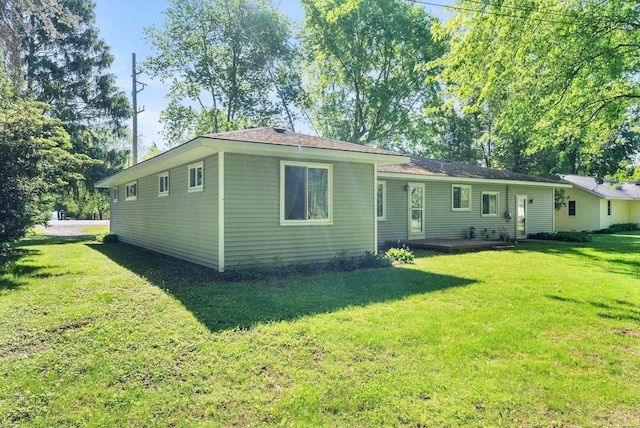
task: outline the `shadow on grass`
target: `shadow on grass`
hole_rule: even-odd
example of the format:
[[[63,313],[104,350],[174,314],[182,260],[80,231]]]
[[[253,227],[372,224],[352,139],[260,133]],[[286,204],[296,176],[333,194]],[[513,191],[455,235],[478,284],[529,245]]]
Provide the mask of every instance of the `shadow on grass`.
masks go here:
[[[583,301],[571,298],[567,298],[556,295],[545,295],[545,297],[554,300],[565,303],[580,305],[588,305],[596,308],[599,312],[596,314],[598,317],[615,320],[625,320],[634,321],[640,323],[640,310],[636,309],[640,306],[633,303],[622,300],[611,300],[610,303],[594,301]]]
[[[90,243],[89,247],[105,255],[121,266],[135,273],[177,299],[212,332],[230,329],[247,329],[259,323],[291,320],[304,316],[335,311],[349,307],[397,300],[407,297],[449,288],[466,286],[473,282],[467,279],[444,275],[433,274],[413,269],[389,268],[337,273],[316,272],[308,275],[299,275],[280,278],[273,277],[253,282],[225,282],[224,276],[213,270],[123,243],[107,244]]]
[[[39,251],[31,249],[21,248],[14,248],[6,258],[1,261],[0,268],[0,290],[7,290],[16,289],[25,283],[18,280],[25,276],[42,278],[47,276],[47,274],[39,273],[42,269],[41,267],[28,265],[24,264],[21,262],[24,258],[38,255]]]
[[[631,275],[637,278],[640,273],[640,257],[636,257],[640,252],[640,232],[630,232],[622,234],[594,234],[592,242],[580,243],[550,241],[546,243],[524,241],[518,250],[543,252],[548,254],[571,255],[578,256],[592,260],[596,264],[600,264],[610,272]]]

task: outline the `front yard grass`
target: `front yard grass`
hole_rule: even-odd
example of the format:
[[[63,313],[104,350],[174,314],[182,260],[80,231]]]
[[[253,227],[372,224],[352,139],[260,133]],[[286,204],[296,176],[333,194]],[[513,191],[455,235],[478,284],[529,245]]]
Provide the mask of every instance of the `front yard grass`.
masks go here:
[[[289,426],[639,426],[640,414],[640,234],[596,235],[591,243],[525,243],[513,251],[417,256],[414,265],[376,270],[302,276],[243,283],[222,283],[209,270],[122,244],[101,244],[86,238],[53,239],[36,236],[23,241],[15,258],[0,270],[0,426],[284,425]]]

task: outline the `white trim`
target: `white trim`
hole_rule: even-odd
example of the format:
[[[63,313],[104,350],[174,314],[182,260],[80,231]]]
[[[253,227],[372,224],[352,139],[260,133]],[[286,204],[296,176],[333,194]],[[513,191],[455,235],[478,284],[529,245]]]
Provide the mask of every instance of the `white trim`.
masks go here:
[[[408,217],[407,215],[408,225],[407,233],[409,239],[424,239],[426,235],[426,229],[425,218],[426,206],[425,183],[413,182],[408,183],[407,199]],[[412,227],[411,223],[412,219],[412,200],[411,196],[412,188],[422,188],[422,212],[421,214],[422,228],[421,232],[417,233],[412,233]]]
[[[137,177],[150,175],[184,165],[213,155],[219,152],[247,154],[281,157],[286,157],[303,160],[312,158],[321,161],[333,161],[363,163],[373,164],[377,166],[395,164],[401,164],[410,162],[410,157],[400,154],[382,154],[331,149],[314,148],[308,147],[218,139],[205,136],[201,136],[173,148],[163,153],[95,183],[95,187],[102,188],[120,184]]]
[[[280,163],[280,225],[285,226],[300,226],[323,225],[333,225],[333,165],[308,162],[302,162],[286,161],[282,160]],[[291,220],[285,219],[285,166],[293,166],[309,168],[324,169],[328,170],[328,202],[328,219],[309,219]]]
[[[547,187],[570,188],[574,187],[573,185],[561,183],[552,183],[531,181],[482,178],[439,176],[416,174],[383,172],[378,174],[379,179],[383,178],[390,179],[395,179],[434,181],[461,183],[459,182],[480,183],[503,184],[512,185],[523,185]]]
[[[166,171],[165,172],[158,174],[158,196],[161,197],[167,196],[169,195],[170,187],[170,182],[169,173],[170,172]],[[163,185],[162,186],[163,181],[166,181],[164,190],[162,189]],[[167,180],[162,180],[165,179]]]
[[[481,217],[496,217],[498,216],[499,208],[499,192],[493,191],[482,191],[481,194],[481,207],[480,211],[481,213]],[[496,212],[494,213],[488,213],[486,214],[483,212],[484,208],[484,196],[486,195],[495,195],[496,197]]]
[[[187,187],[188,193],[197,192],[202,192],[204,188],[204,161],[199,162],[188,165],[187,170],[188,170],[187,177]],[[201,180],[200,184],[197,184],[191,187],[191,170],[195,169],[196,171],[199,167],[201,170]],[[197,178],[197,171],[196,173],[196,180]]]
[[[472,211],[472,185],[468,184],[451,184],[451,211],[458,212],[467,212]],[[461,187],[461,203],[462,201],[462,188],[468,188],[468,207],[462,207],[458,208],[454,207],[454,187]]]
[[[225,203],[224,205],[225,197],[225,185],[224,156],[224,152],[220,152],[218,155],[218,269],[220,272],[224,272],[225,266]]]
[[[386,221],[387,219],[386,212],[387,214],[386,191],[386,181],[382,180],[377,180],[376,178],[376,187],[375,185],[376,193],[376,219],[379,221]],[[377,189],[379,185],[382,185],[383,189],[382,196],[382,216],[378,216],[377,209],[378,208],[377,203]]]
[[[126,194],[125,201],[137,200],[138,191],[137,186],[137,180],[133,181],[126,184]]]
[[[577,204],[575,199],[573,199],[567,201],[567,216],[570,217],[576,217],[577,215]],[[574,214],[571,214],[570,211],[570,204],[573,203],[574,207],[573,212],[574,210]]]
[[[115,186],[110,189],[111,195],[111,202],[116,203],[114,202],[118,202],[119,198],[119,186]]]

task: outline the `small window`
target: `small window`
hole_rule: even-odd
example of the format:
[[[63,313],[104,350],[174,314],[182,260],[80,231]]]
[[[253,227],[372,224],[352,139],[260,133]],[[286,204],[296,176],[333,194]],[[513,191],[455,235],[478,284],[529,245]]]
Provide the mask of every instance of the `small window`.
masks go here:
[[[607,200],[607,215],[610,216],[612,215],[612,202],[611,200]]]
[[[569,200],[568,203],[568,215],[571,216],[576,216],[576,201],[574,200]]]
[[[112,198],[112,202],[118,202],[118,187],[115,187],[111,189]]]
[[[386,181],[378,181],[377,184],[376,202],[377,210],[377,220],[386,220]]]
[[[289,163],[281,162],[281,224],[312,224],[317,223],[330,224],[332,220],[332,210],[331,206],[332,196],[332,165],[320,164],[313,164]]]
[[[190,192],[203,191],[203,162],[200,163],[189,165],[188,170],[188,191]]]
[[[126,185],[126,200],[136,200],[137,198],[137,182],[131,182]]]
[[[498,192],[482,192],[482,216],[497,216],[498,212]]]
[[[158,196],[168,196],[169,194],[169,174],[170,173],[166,172],[158,175],[159,183],[158,192]]]
[[[452,185],[452,211],[471,211],[471,186],[465,185]]]

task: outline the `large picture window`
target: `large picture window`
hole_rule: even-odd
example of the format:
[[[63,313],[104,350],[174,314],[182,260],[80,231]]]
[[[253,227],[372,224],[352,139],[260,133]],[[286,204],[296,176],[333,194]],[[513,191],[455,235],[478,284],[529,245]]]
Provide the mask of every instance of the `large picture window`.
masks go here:
[[[498,212],[498,192],[482,192],[482,216],[497,216]]]
[[[471,186],[467,185],[452,185],[452,211],[471,211]]]
[[[331,222],[332,206],[332,166],[324,164],[312,164],[290,163],[282,162],[281,167],[281,223],[286,224],[303,224],[322,223],[326,224]]]

